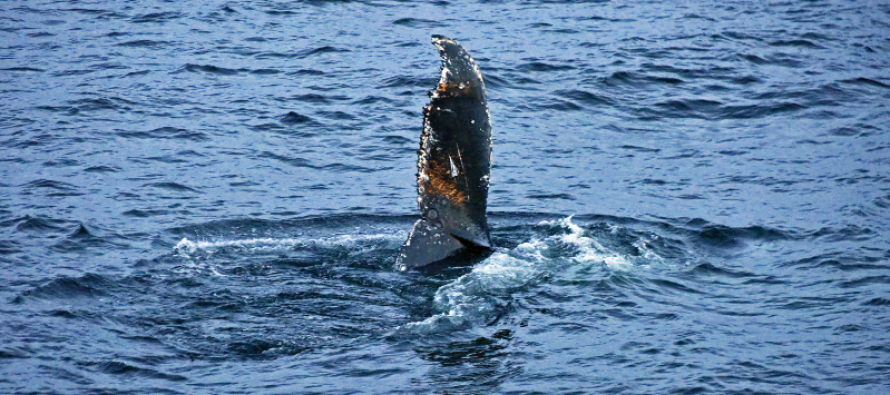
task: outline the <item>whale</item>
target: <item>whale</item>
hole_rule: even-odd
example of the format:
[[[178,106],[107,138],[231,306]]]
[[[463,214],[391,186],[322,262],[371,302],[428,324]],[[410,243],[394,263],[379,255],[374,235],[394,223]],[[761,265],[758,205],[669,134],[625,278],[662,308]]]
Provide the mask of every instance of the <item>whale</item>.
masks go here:
[[[491,161],[491,124],[483,77],[476,62],[459,43],[443,36],[433,35],[432,42],[441,57],[440,77],[434,89],[429,92],[430,102],[423,109],[423,124],[417,162],[417,200],[421,217],[414,225],[407,239],[402,245],[396,258],[396,267],[400,270],[425,267],[469,256],[483,255],[493,251],[487,217],[487,206]]]

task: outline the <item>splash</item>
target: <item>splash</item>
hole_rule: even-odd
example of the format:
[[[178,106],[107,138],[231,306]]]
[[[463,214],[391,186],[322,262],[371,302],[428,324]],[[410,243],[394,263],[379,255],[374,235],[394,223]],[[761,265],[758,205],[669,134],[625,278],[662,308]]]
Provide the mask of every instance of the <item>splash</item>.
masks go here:
[[[613,270],[625,270],[630,268],[632,264],[627,257],[609,250],[587,234],[584,229],[572,222],[573,215],[563,219],[552,221],[542,221],[539,225],[551,226],[568,230],[568,233],[560,235],[555,237],[555,241],[577,249],[577,254],[568,258],[575,263],[585,265],[592,265],[603,263]]]
[[[536,237],[509,250],[498,251],[476,267],[469,273],[442,287],[436,292],[433,302],[434,315],[422,321],[408,324],[401,328],[414,333],[432,333],[462,329],[478,325],[484,325],[495,320],[507,310],[513,295],[526,289],[535,287],[537,283],[555,275],[560,277],[590,275],[587,269],[598,268],[608,271],[626,271],[635,268],[635,259],[610,250],[602,245],[583,228],[572,221],[572,216],[558,220],[543,221],[538,224],[548,236]],[[658,258],[654,253],[648,250],[643,260]]]

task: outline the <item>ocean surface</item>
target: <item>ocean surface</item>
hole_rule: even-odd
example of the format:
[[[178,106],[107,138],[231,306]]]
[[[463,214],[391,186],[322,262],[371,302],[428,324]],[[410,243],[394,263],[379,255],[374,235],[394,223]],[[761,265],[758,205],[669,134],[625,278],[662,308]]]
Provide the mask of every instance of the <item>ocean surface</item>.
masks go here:
[[[413,1],[34,1],[0,1],[0,394],[890,394],[890,4],[885,1]],[[397,271],[394,258],[418,215],[415,178],[423,108],[439,76],[439,55],[429,40],[434,33],[456,39],[475,57],[486,80],[494,135],[489,214],[496,251],[485,259],[434,272]]]

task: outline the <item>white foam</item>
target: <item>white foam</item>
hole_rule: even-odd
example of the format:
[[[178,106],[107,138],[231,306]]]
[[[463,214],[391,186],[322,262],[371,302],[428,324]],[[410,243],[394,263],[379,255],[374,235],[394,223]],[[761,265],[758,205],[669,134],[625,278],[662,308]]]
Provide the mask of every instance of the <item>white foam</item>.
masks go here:
[[[663,261],[663,258],[658,255],[653,251],[649,248],[648,244],[653,241],[658,239],[658,235],[653,235],[651,240],[649,239],[642,238],[633,243],[634,247],[641,251],[643,257],[647,260],[652,260]]]
[[[174,257],[182,258],[182,262],[173,268],[173,272],[181,276],[226,276],[221,269],[218,260],[213,259],[214,254],[236,255],[246,258],[273,254],[278,255],[285,252],[289,255],[300,254],[302,249],[315,249],[330,250],[335,249],[348,251],[352,253],[363,253],[380,248],[389,249],[395,249],[404,238],[404,230],[395,232],[365,235],[342,235],[319,238],[304,237],[284,238],[252,238],[228,240],[191,240],[183,237],[173,248]]]
[[[221,248],[236,247],[247,249],[275,249],[290,248],[298,244],[302,244],[302,240],[290,238],[281,239],[269,238],[257,238],[238,240],[198,241],[192,241],[187,238],[183,238],[174,248],[174,252],[178,254],[193,254],[199,251],[212,252]]]
[[[515,257],[508,252],[497,252],[482,263],[473,268],[472,272],[465,275],[437,290],[433,302],[433,308],[436,314],[420,322],[408,324],[403,328],[415,333],[431,333],[468,327],[474,325],[481,325],[497,315],[501,297],[507,297],[518,290],[531,284],[542,273],[534,267],[534,262]]]
[[[417,333],[429,333],[464,328],[474,325],[483,325],[496,317],[501,306],[516,292],[527,287],[533,287],[537,280],[548,274],[558,274],[580,273],[586,268],[598,266],[610,270],[623,271],[632,270],[637,259],[607,249],[581,227],[572,222],[572,216],[561,220],[543,221],[538,225],[563,229],[562,233],[542,238],[536,238],[520,244],[513,249],[497,251],[487,259],[473,268],[471,272],[442,287],[436,292],[433,302],[434,315],[422,321],[405,325],[402,329]],[[639,240],[637,248],[644,252],[643,259],[661,259],[645,246],[648,240]]]
[[[611,251],[604,247],[593,238],[587,235],[584,229],[572,222],[572,216],[563,219],[552,221],[543,221],[538,225],[547,225],[566,229],[570,232],[566,234],[554,236],[554,240],[576,248],[578,253],[568,259],[576,263],[587,265],[603,263],[613,270],[624,270],[630,268],[632,264],[628,257]]]
[[[343,247],[352,248],[359,247],[363,251],[371,250],[380,246],[387,247],[397,246],[404,237],[403,231],[386,234],[358,235],[343,235],[321,238],[255,238],[228,240],[205,241],[201,240],[195,241],[184,238],[173,248],[175,255],[186,257],[197,253],[210,254],[222,249],[242,249],[247,252],[271,252],[287,250],[303,247],[318,247],[322,248]]]

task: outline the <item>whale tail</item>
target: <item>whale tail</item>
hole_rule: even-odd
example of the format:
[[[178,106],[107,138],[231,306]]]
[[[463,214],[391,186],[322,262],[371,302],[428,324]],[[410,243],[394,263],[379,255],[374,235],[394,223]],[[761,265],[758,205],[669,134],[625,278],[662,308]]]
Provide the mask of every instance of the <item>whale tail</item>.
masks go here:
[[[476,63],[463,47],[453,40],[440,36],[432,36],[432,42],[438,49],[442,59],[441,76],[435,89],[429,93],[431,101],[423,110],[424,120],[417,165],[418,169],[417,179],[418,203],[422,217],[415,225],[399,254],[396,265],[401,270],[429,265],[466,252],[490,251],[491,244],[486,212],[491,158],[491,125],[483,78]]]

